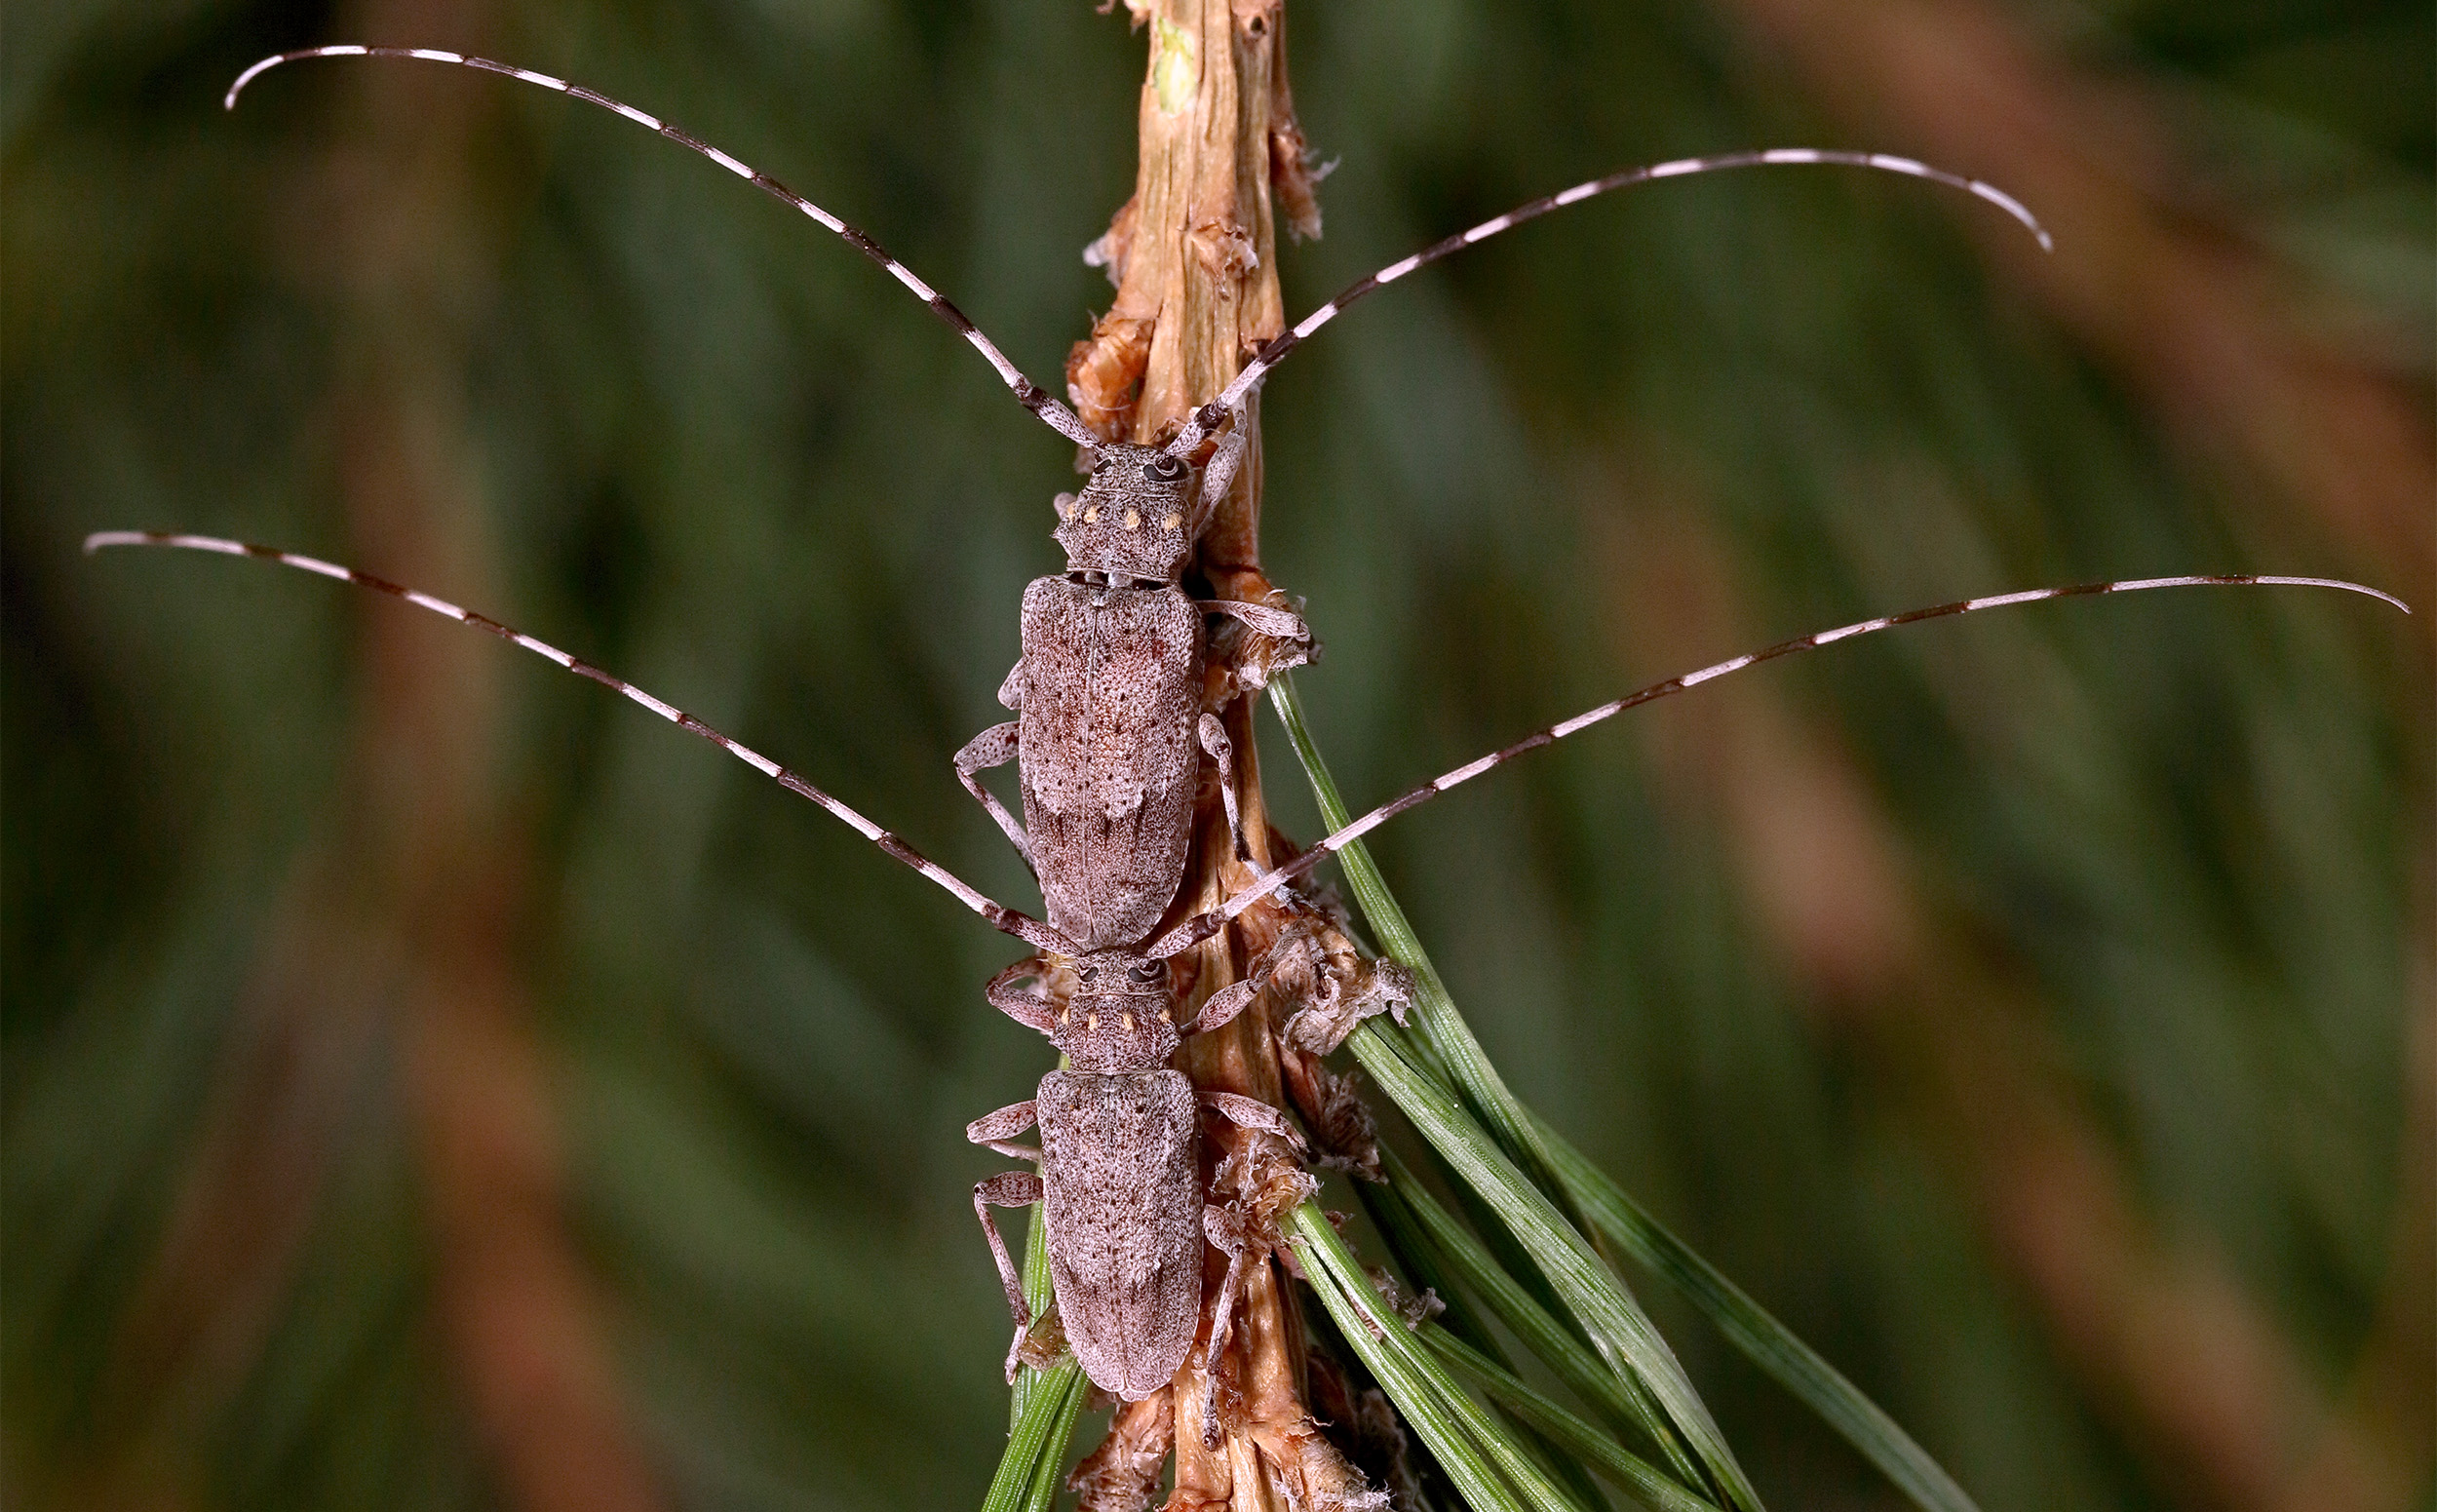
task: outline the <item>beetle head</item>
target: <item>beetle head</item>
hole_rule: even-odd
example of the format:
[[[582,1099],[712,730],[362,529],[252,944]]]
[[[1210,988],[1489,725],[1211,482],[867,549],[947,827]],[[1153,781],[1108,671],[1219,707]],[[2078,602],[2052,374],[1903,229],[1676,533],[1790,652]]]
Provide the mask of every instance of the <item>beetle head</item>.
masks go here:
[[[1069,573],[1096,572],[1141,581],[1172,584],[1179,580],[1190,551],[1195,471],[1188,463],[1156,447],[1111,443],[1096,449],[1091,479],[1079,496],[1061,495],[1061,522],[1053,535],[1067,552]]]
[[[1167,965],[1122,950],[1091,952],[1076,959],[1076,989],[1049,1033],[1054,1044],[1082,1071],[1116,1072],[1153,1069],[1164,1064],[1181,1038],[1172,1019],[1174,1005]]]

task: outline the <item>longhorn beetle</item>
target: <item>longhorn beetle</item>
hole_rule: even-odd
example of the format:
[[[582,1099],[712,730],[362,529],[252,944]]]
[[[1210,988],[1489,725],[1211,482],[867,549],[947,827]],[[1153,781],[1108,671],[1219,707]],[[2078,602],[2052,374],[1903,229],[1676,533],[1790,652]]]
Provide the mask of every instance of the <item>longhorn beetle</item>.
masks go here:
[[[864,235],[765,174],[637,109],[561,80],[449,52],[345,46],[276,55],[241,74],[226,102],[268,67],[306,57],[402,57],[474,67],[556,89],[652,127],[802,211],[880,263],[986,357],[1025,407],[1092,453],[1092,483],[1058,501],[1069,576],[1038,580],[1025,597],[1025,654],[1001,694],[1022,719],[987,731],[957,755],[956,772],[1040,873],[1049,919],[1035,919],[989,899],[809,781],[642,690],[544,642],[442,599],[311,557],[204,535],[100,531],[86,546],[160,545],[257,557],[374,589],[498,636],[613,689],[717,745],[836,816],[1010,935],[1073,967],[1076,986],[1064,1003],[1015,985],[1041,968],[1020,962],[989,984],[991,1004],[1048,1036],[1073,1066],[1043,1077],[1036,1100],[990,1113],[968,1128],[975,1142],[1040,1166],[979,1183],[974,1199],[1023,1338],[1030,1317],[989,1207],[1042,1202],[1056,1295],[1070,1344],[1094,1383],[1131,1401],[1164,1387],[1191,1349],[1199,1314],[1200,1237],[1231,1253],[1214,1319],[1211,1354],[1221,1349],[1246,1248],[1195,1190],[1196,1105],[1296,1143],[1280,1112],[1255,1100],[1195,1090],[1165,1064],[1182,1036],[1222,1027],[1262,988],[1266,967],[1213,995],[1183,1024],[1165,963],[1382,822],[1507,760],[1637,706],[1766,660],[1908,622],[2059,597],[2206,584],[2293,584],[2389,596],[2335,579],[2197,575],[2100,583],[1962,601],[1802,637],[1639,690],[1457,768],[1353,822],[1211,909],[1151,937],[1180,881],[1200,744],[1215,759],[1235,829],[1228,753],[1195,695],[1203,612],[1230,613],[1260,633],[1300,639],[1300,620],[1265,605],[1191,603],[1177,585],[1198,529],[1223,494],[1244,450],[1240,406],[1278,362],[1353,300],[1454,251],[1556,208],[1637,182],[1732,167],[1843,162],[1959,186],[2007,210],[2048,245],[2047,234],[2020,205],[1992,186],[1886,155],[1782,149],[1658,165],[1595,179],[1476,226],[1362,280],[1272,341],[1163,447],[1103,444],[1022,374],[955,307]],[[978,785],[976,772],[1020,757],[1028,831]],[[1039,1151],[1008,1142],[1037,1122],[1044,1139]],[[1112,743],[1095,739],[1095,720],[1113,720],[1122,738]],[[1204,439],[1216,439],[1207,462],[1192,461]]]
[[[1250,1098],[1195,1090],[1165,1063],[1182,1038],[1226,1025],[1265,984],[1262,971],[1213,994],[1189,1023],[1180,1024],[1165,963],[1385,822],[1498,765],[1637,707],[1783,656],[1919,621],[2070,597],[2192,586],[2302,586],[2360,593],[2410,612],[2400,599],[2355,582],[2301,576],[2191,575],[2042,588],[1944,603],[1803,635],[1652,684],[1556,723],[1448,772],[1353,820],[1221,902],[1136,948],[1090,948],[1048,923],[995,902],[810,781],[638,687],[500,622],[422,592],[309,556],[216,537],[150,531],[101,531],[87,537],[87,552],[114,546],[165,546],[257,558],[372,589],[491,634],[604,685],[726,751],[843,821],[1009,935],[1074,965],[1076,988],[1064,1005],[1013,985],[1038,968],[1028,960],[1003,971],[986,989],[992,1006],[1046,1035],[1073,1066],[1044,1076],[1036,1100],[999,1109],[968,1127],[973,1141],[1017,1158],[1040,1158],[1040,1172],[1008,1173],[978,1184],[974,1197],[1018,1325],[1018,1346],[1030,1320],[1019,1279],[987,1208],[1043,1203],[1056,1297],[1069,1342],[1093,1382],[1130,1401],[1166,1386],[1191,1348],[1198,1317],[1199,1263],[1193,1184],[1196,1104],[1299,1144],[1278,1110]],[[1202,1208],[1200,1227],[1233,1254],[1214,1323],[1212,1353],[1220,1349],[1243,1253],[1213,1209]],[[1037,1122],[1044,1136],[1038,1152],[1007,1142]]]

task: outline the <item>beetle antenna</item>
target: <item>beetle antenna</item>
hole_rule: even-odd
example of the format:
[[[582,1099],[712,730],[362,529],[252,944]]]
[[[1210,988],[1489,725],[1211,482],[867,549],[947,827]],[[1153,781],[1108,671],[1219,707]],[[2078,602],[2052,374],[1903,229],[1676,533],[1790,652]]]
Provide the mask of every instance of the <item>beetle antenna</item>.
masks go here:
[[[1269,340],[1213,401],[1199,408],[1169,447],[1180,455],[1211,432],[1297,346],[1349,306],[1378,289],[1468,247],[1551,212],[1623,188],[1661,179],[1759,167],[1805,165],[1848,166],[1913,176],[1958,189],[1992,204],[2027,228],[2043,251],[2053,252],[2052,235],[2019,200],[1990,183],[1891,154],[1814,148],[1774,148],[1694,157],[1629,169],[1537,199],[1448,238],[1355,282],[1288,330]]]
[[[1322,860],[1395,817],[1507,761],[1600,723],[1624,711],[1662,699],[1759,664],[1866,635],[1922,621],[2065,598],[2201,586],[2290,586],[2337,590],[2372,597],[2410,614],[2410,607],[2398,598],[2365,585],[2322,577],[2246,575],[2196,575],[2110,581],[2025,591],[1951,602],[1851,624],[1793,639],[1652,684],[1553,725],[1427,782],[1323,837],[1293,861],[1265,873],[1219,907],[1181,922],[1144,952],[1155,959],[1172,955],[1211,936],[1245,909],[1315,868]]]
[[[176,548],[262,560],[367,588],[487,633],[606,687],[719,748],[849,825],[884,851],[946,890],[994,927],[1038,949],[1069,956],[1083,953],[1083,948],[1051,925],[996,903],[839,799],[833,797],[798,774],[637,686],[512,627],[430,595],[323,560],[261,545],[194,534],[113,530],[89,534],[83,545],[88,554],[109,547],[137,546]]]
[[[1081,446],[1098,446],[1097,439],[1073,412],[1029,379],[958,308],[863,232],[769,175],[667,122],[607,96],[569,81],[479,57],[442,50],[346,44],[283,52],[258,60],[241,73],[224,96],[224,108],[233,110],[246,88],[269,69],[299,60],[337,58],[400,58],[449,64],[500,75],[569,96],[638,123],[720,166],[809,217],[858,250],[929,306],[934,313],[987,360],[1021,405],[1062,435]]]

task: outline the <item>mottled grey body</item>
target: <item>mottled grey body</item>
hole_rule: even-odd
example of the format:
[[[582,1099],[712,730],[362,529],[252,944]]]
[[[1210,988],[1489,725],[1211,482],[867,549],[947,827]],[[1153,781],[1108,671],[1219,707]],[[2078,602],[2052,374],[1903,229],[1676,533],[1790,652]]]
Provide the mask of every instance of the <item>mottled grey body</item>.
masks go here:
[[[1224,1347],[1233,1290],[1247,1252],[1242,1223],[1204,1202],[1198,1189],[1197,1116],[1206,1107],[1245,1128],[1262,1130],[1300,1149],[1301,1142],[1277,1108],[1248,1097],[1195,1088],[1165,1063],[1183,1037],[1222,1027],[1258,991],[1258,979],[1236,983],[1213,994],[1189,1024],[1178,1024],[1164,966],[1122,949],[1082,955],[1064,1002],[1017,985],[1045,975],[1040,961],[1021,962],[1001,973],[987,989],[992,1005],[1048,1035],[1072,1066],[1044,1076],[1034,1100],[998,1109],[968,1126],[969,1140],[1038,1168],[1005,1173],[976,1184],[974,1202],[1019,1331],[1007,1361],[1011,1379],[1033,1314],[989,1209],[1040,1203],[1054,1293],[1067,1341],[1093,1383],[1127,1400],[1139,1400],[1168,1383],[1191,1353],[1200,1325],[1202,1243],[1206,1236],[1230,1254],[1230,1268],[1212,1321],[1213,1354]],[[1038,1149],[1012,1143],[1013,1137],[1036,1125],[1042,1136]]]
[[[1040,1084],[1036,1105],[1050,1265],[1066,1339],[1090,1380],[1128,1401],[1138,1400],[1169,1384],[1192,1346],[1199,1324],[1204,1223],[1196,1153],[1197,1104],[1188,1080],[1166,1068],[1128,1074],[1049,1073]]]
[[[1039,1202],[1060,1318],[1069,1346],[1095,1385],[1130,1401],[1165,1387],[1191,1352],[1201,1320],[1203,1238],[1210,1234],[1231,1253],[1230,1277],[1212,1325],[1219,1348],[1244,1247],[1239,1224],[1213,1216],[1197,1189],[1196,1110],[1206,1105],[1242,1124],[1296,1139],[1276,1109],[1249,1099],[1202,1092],[1163,1064],[1183,1035],[1218,1027],[1250,1000],[1253,983],[1238,983],[1211,998],[1190,1026],[1179,1022],[1164,964],[1141,953],[1182,882],[1205,754],[1215,762],[1230,830],[1242,851],[1230,748],[1222,723],[1204,708],[1209,614],[1228,614],[1261,634],[1307,642],[1300,617],[1263,604],[1194,601],[1179,585],[1196,532],[1223,493],[1244,447],[1241,434],[1229,433],[1202,471],[1158,448],[1111,443],[1096,447],[1088,485],[1055,500],[1067,573],[1031,582],[1021,604],[1022,656],[998,693],[1018,718],[980,733],[954,758],[958,778],[1026,856],[1041,885],[1049,925],[1067,941],[1053,952],[1074,961],[1075,988],[1063,1004],[1011,987],[1033,967],[1016,967],[991,986],[992,1004],[1050,1035],[1073,1066],[1045,1078],[1034,1102],[998,1110],[969,1127],[969,1138],[1040,1168],[1004,1174],[976,1185],[976,1205],[1023,1338],[1031,1314],[988,1210]],[[977,779],[1012,759],[1018,763],[1022,823]],[[1038,1152],[1009,1141],[1030,1124],[1042,1132]]]
[[[1089,950],[1135,944],[1151,934],[1182,877],[1201,759],[1194,744],[1201,704],[1203,627],[1200,611],[1180,589],[1087,586],[1063,578],[1042,578],[1028,587],[1022,605],[1023,658],[1002,690],[1002,702],[1019,713],[1019,769],[1025,824],[1050,922]]]

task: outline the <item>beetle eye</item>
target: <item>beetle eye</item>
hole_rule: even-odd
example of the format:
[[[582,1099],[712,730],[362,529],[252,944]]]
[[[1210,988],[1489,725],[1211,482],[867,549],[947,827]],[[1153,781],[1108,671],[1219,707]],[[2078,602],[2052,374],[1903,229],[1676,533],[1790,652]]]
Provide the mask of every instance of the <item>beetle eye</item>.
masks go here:
[[[1095,980],[1100,969],[1095,966],[1084,966],[1078,970],[1078,980],[1084,983],[1089,983]]]
[[[1131,967],[1130,973],[1135,981],[1146,984],[1156,982],[1164,975],[1164,968],[1156,962],[1141,962]]]
[[[1187,472],[1186,464],[1180,459],[1172,455],[1162,454],[1145,465],[1143,471],[1146,480],[1158,483],[1173,483],[1182,478]]]

